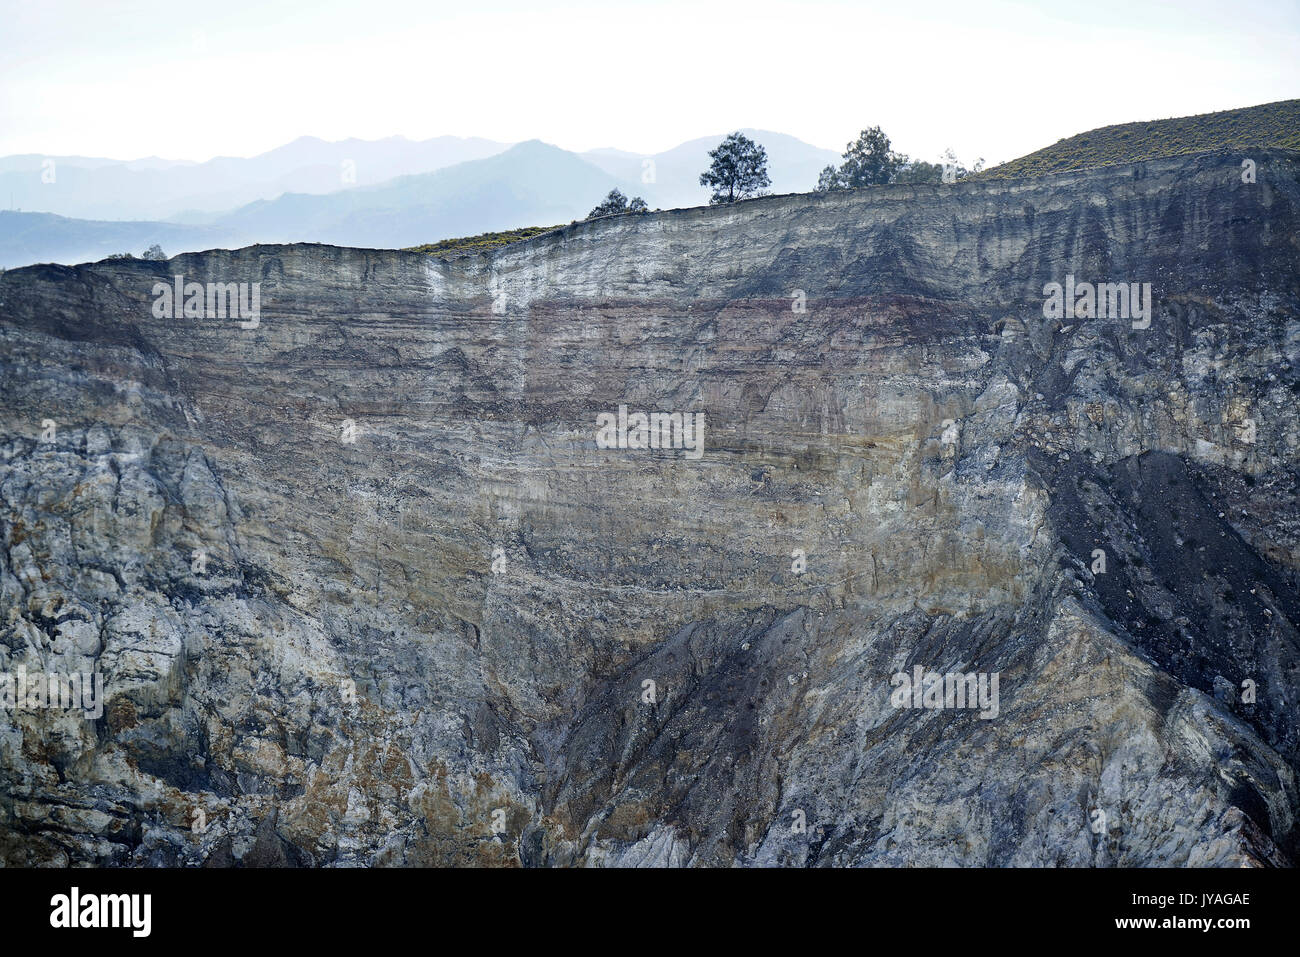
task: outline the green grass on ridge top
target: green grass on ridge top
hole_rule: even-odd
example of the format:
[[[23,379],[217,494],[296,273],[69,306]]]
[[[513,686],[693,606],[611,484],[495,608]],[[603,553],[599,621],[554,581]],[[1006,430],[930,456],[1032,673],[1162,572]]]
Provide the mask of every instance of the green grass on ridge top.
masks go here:
[[[1286,148],[1300,150],[1300,98],[1267,104],[1193,116],[1123,124],[1099,128],[1064,139],[1051,146],[973,175],[972,180],[1022,178],[1097,167],[1138,162],[1163,157],[1202,152],[1256,148]]]
[[[417,252],[437,256],[490,250],[516,242],[559,228],[558,226],[534,226],[502,232],[490,232],[471,237],[454,238],[408,248],[407,251]]]

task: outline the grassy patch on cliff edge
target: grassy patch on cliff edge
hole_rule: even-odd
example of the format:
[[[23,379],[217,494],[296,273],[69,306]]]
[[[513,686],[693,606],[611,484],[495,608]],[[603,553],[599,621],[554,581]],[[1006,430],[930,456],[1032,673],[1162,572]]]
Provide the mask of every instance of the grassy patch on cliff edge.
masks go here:
[[[1300,98],[1261,105],[1193,116],[1107,126],[1063,139],[1053,145],[971,176],[971,180],[1022,178],[1111,165],[1131,163],[1168,156],[1211,151],[1257,148],[1286,148],[1300,150]]]
[[[407,251],[417,252],[437,256],[445,256],[455,253],[464,253],[490,250],[529,238],[559,228],[558,226],[534,226],[502,232],[491,232],[470,237],[454,238],[407,248]]]

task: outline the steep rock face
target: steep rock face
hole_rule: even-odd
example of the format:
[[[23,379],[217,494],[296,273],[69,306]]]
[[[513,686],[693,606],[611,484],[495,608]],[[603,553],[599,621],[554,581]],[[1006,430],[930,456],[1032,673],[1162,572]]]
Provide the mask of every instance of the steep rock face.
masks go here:
[[[0,275],[0,545],[0,672],[100,672],[106,685],[103,716],[18,707],[0,716],[0,862],[121,864],[1290,865],[1297,855],[1299,470],[1300,155],[1256,151],[1257,181],[1243,182],[1240,156],[1204,155],[1022,182],[884,188],[585,222],[487,255],[443,261],[395,251],[276,246],[75,267],[34,267]],[[704,413],[703,451],[597,447],[597,416],[629,411]],[[259,321],[155,315],[155,284],[259,282]],[[1151,283],[1151,319],[1045,315],[1045,283]],[[898,708],[894,676],[915,669],[998,676],[995,708]]]

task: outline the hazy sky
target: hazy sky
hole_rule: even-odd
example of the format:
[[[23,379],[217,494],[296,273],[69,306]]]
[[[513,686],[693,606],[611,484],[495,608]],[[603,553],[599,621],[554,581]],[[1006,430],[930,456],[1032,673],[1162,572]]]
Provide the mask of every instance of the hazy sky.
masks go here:
[[[69,2],[0,0],[0,155],[23,152],[136,158],[150,155],[199,160],[216,155],[253,155],[308,133],[325,139],[475,135],[505,141],[538,138],[574,151],[607,146],[651,154],[691,138],[748,126],[782,131],[838,151],[862,127],[880,124],[900,151],[931,160],[951,145],[962,159],[1005,160],[1098,125],[1204,112],[1300,96],[1300,0],[1159,3],[1128,0],[966,3],[937,0],[857,2],[523,2],[358,0],[291,3],[272,0]]]

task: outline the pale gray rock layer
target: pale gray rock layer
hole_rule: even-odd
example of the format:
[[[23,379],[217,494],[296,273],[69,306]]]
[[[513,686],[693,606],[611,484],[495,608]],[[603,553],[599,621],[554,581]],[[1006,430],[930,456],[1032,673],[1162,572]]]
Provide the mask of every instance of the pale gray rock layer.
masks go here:
[[[1289,865],[1296,860],[1300,430],[1294,412],[1300,387],[1300,156],[1257,150],[1258,182],[1241,182],[1241,155],[1201,155],[1018,182],[882,188],[584,222],[493,253],[441,260],[395,251],[280,245],[79,267],[32,267],[0,275],[0,672],[101,672],[106,686],[102,717],[47,709],[0,712],[0,863],[125,865]],[[1148,330],[1116,318],[1044,319],[1044,283],[1151,282],[1155,308]],[[630,410],[705,413],[704,452],[597,448],[596,416]],[[890,677],[914,669],[999,675],[998,714],[894,707]],[[179,274],[199,282],[260,282],[260,321],[153,316],[154,286]]]

